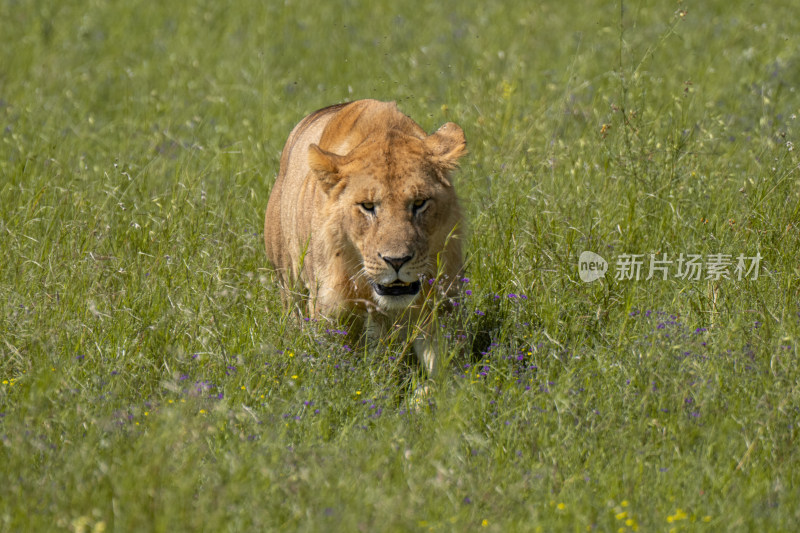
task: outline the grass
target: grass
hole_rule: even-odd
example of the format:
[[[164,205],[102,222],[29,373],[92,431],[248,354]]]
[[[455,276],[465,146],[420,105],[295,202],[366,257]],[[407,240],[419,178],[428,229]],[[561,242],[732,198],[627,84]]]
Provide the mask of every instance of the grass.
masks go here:
[[[401,3],[237,2],[22,2],[0,3],[0,338],[0,531],[474,530],[509,531],[793,530],[800,518],[799,462],[800,196],[797,149],[800,73],[800,24],[789,1],[738,5],[722,1],[645,4],[419,2]],[[457,323],[491,334],[492,344],[479,362],[456,356],[428,409],[408,409],[405,367],[397,345],[371,352],[321,323],[298,325],[285,315],[263,250],[262,219],[282,146],[292,126],[313,109],[365,96],[395,101],[428,131],[451,119],[465,128],[471,154],[455,179],[469,218],[468,272],[457,315],[445,321],[446,353],[457,353]],[[762,256],[757,279],[715,279],[615,280],[617,259],[625,254],[666,254],[676,270],[679,254]],[[586,284],[578,278],[578,255],[588,249],[610,262],[605,280]]]

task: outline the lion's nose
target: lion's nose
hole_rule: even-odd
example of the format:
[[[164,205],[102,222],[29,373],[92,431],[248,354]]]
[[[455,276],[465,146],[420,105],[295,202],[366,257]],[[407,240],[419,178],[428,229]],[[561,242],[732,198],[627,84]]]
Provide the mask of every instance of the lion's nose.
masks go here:
[[[398,273],[401,267],[410,260],[411,260],[413,256],[409,255],[401,257],[391,257],[378,255]]]

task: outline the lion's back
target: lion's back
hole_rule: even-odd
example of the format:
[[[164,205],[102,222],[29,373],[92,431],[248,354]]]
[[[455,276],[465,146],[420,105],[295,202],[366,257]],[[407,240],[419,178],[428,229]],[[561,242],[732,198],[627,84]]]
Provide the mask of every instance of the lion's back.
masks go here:
[[[299,267],[295,251],[307,240],[311,229],[311,207],[316,193],[313,181],[306,183],[306,178],[309,172],[307,153],[309,145],[318,143],[326,126],[334,115],[347,104],[338,104],[321,109],[309,115],[294,127],[288,138],[281,155],[279,172],[270,195],[265,218],[264,235],[267,257],[278,270],[284,280]]]

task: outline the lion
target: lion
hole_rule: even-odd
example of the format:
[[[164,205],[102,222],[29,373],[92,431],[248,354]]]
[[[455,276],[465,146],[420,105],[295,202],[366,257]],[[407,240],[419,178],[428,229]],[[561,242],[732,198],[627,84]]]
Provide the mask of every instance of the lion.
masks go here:
[[[279,172],[266,209],[264,234],[267,257],[277,271],[285,302],[293,302],[298,287],[308,296],[308,316],[331,318],[354,317],[371,339],[383,335],[398,321],[404,329],[418,326],[431,291],[444,282],[444,294],[451,294],[463,268],[462,245],[462,213],[450,175],[467,151],[463,129],[449,121],[430,136],[394,104],[370,99],[330,106],[306,116],[291,132],[281,155]],[[440,365],[426,327],[416,327],[412,333],[416,355],[431,378],[438,372]]]

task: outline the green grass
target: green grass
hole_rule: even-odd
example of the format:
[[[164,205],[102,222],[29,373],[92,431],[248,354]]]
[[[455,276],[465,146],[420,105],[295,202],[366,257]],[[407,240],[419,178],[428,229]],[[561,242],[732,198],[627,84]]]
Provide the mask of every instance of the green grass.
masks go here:
[[[791,531],[800,520],[800,362],[800,181],[797,143],[800,106],[800,23],[791,1],[616,3],[575,2],[216,2],[46,2],[0,1],[0,521],[3,531],[531,531],[736,531]],[[394,100],[429,132],[450,119],[465,128],[471,154],[454,180],[469,214],[468,278],[457,315],[445,321],[445,335],[490,331],[494,345],[479,363],[457,356],[432,398],[432,407],[417,411],[407,406],[409,371],[396,345],[372,352],[320,324],[298,325],[284,314],[263,247],[262,221],[282,146],[293,125],[317,107],[364,97]],[[757,280],[615,280],[614,261],[622,253],[762,255]],[[594,250],[612,263],[604,281],[587,284],[578,279],[578,254]]]

